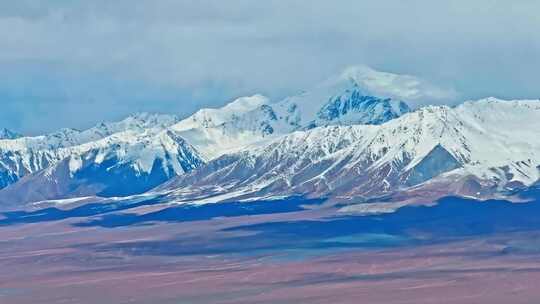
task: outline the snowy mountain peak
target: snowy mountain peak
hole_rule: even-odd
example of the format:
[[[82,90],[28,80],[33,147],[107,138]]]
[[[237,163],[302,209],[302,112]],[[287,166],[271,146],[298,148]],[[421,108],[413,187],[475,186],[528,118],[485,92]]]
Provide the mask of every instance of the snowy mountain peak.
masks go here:
[[[48,168],[52,168],[67,158],[72,157],[69,165],[71,173],[77,170],[83,162],[78,162],[79,156],[92,151],[97,151],[98,163],[100,158],[104,159],[116,155],[118,160],[123,163],[131,162],[141,167],[136,171],[145,172],[151,169],[152,164],[148,165],[150,169],[145,165],[162,157],[176,156],[177,147],[170,147],[172,152],[159,152],[167,149],[160,143],[150,144],[150,141],[162,131],[178,121],[177,116],[157,114],[141,113],[127,117],[123,121],[102,123],[86,130],[79,130],[66,128],[46,135],[31,137],[22,137],[14,139],[0,140],[0,189],[16,182],[25,176],[36,173]],[[173,166],[172,174],[178,174],[185,171],[173,158],[170,162]]]
[[[151,113],[145,112],[140,112],[133,115],[131,115],[119,122],[115,123],[106,123],[101,125],[112,126],[117,128],[126,129],[130,129],[137,128],[135,129],[156,128],[165,128],[174,124],[179,121],[178,117],[174,115],[162,114]]]
[[[184,131],[199,128],[210,128],[217,127],[224,123],[228,122],[260,107],[261,106],[269,103],[269,99],[263,95],[257,94],[256,95],[237,98],[231,102],[220,108],[206,108],[198,111],[191,116],[181,121],[172,127],[177,131]]]
[[[82,164],[82,159],[89,159],[88,153],[91,153],[93,160],[95,164],[100,164],[112,158],[115,159],[115,166],[130,165],[136,172],[141,173],[150,174],[154,168],[156,161],[160,161],[164,169],[167,174],[180,174],[189,171],[203,163],[198,151],[194,148],[184,139],[172,131],[168,130],[155,131],[151,129],[143,132],[139,132],[132,130],[116,133],[103,139],[67,149],[60,153],[70,156],[74,162],[69,166],[72,174],[77,172]]]
[[[415,76],[379,71],[364,65],[357,65],[346,68],[340,75],[329,80],[328,83],[337,83],[345,81],[352,82],[364,91],[367,95],[371,95],[388,98],[405,100],[412,102],[416,105],[424,105],[434,101],[438,101],[451,100],[456,98],[457,94],[454,90],[439,87],[427,81]]]
[[[364,89],[369,94],[383,93],[382,91],[389,89],[392,87],[403,87],[403,86],[416,89],[415,87],[418,83],[417,78],[409,75],[400,75],[387,72],[383,72],[375,70],[367,66],[361,65],[357,65],[355,66],[351,66],[345,69],[338,77],[338,81],[346,80],[350,81],[359,87]],[[416,91],[412,91],[407,94],[411,96],[416,93]],[[399,96],[404,96],[402,92]]]
[[[245,113],[255,109],[265,104],[269,103],[269,99],[265,96],[259,94],[255,94],[255,95],[243,97],[238,98],[221,108],[221,111],[238,114],[237,115]]]
[[[336,120],[341,124],[381,124],[411,111],[409,107],[404,101],[393,100],[389,98],[381,98],[373,96],[365,95],[360,90],[354,89],[352,90],[346,90],[344,94],[333,97],[321,108],[317,114],[317,118],[314,125],[336,124]]]
[[[0,140],[7,139],[14,139],[22,137],[22,135],[5,128],[1,128],[3,129],[0,129]]]
[[[370,78],[369,73],[380,73],[365,67],[360,66],[347,69],[343,73],[324,82],[298,95],[287,98],[274,106],[279,116],[284,118],[289,125],[296,126],[297,129],[328,125],[369,124],[380,124],[400,116],[410,111],[409,107],[405,102],[392,99],[391,95],[379,95],[368,86]]]
[[[494,97],[489,97],[484,99],[476,100],[470,100],[463,103],[457,106],[457,108],[463,108],[468,110],[477,111],[481,109],[486,110],[490,110],[494,108],[503,109],[510,109],[515,108],[539,110],[537,109],[540,108],[540,99],[508,100],[501,99]]]
[[[322,83],[297,95],[291,96],[277,102],[270,102],[266,97],[259,95],[240,98],[221,108],[215,109],[203,109],[170,128],[178,132],[203,153],[208,160],[255,145],[260,145],[272,138],[298,130],[305,130],[320,126],[362,124],[380,124],[401,116],[411,110],[405,102],[386,97],[380,97],[369,94],[355,82],[347,78],[339,77]]]

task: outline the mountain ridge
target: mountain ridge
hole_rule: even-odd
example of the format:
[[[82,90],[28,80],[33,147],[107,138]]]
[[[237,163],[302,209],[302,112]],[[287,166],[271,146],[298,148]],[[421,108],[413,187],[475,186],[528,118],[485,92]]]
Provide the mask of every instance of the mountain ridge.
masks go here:
[[[540,147],[535,130],[540,130],[540,102],[536,100],[501,100],[492,97],[476,101],[468,101],[456,106],[428,105],[413,110],[396,96],[419,97],[412,78],[355,67],[308,90],[277,101],[258,95],[238,98],[220,108],[202,109],[183,119],[173,115],[141,113],[132,115],[118,122],[102,123],[86,130],[64,129],[47,135],[0,140],[0,189],[0,201],[25,203],[33,201],[71,198],[77,196],[114,196],[135,195],[149,191],[163,194],[176,201],[189,201],[203,198],[244,199],[293,195],[339,199],[367,198],[429,189],[447,183],[448,192],[480,197],[531,185],[540,179]],[[456,187],[448,185],[453,181],[463,186]]]
[[[532,131],[516,134],[508,126],[522,124],[524,120],[533,123],[531,129],[540,130],[540,101],[504,101],[491,98],[474,103],[469,102],[453,108],[446,106],[427,106],[378,126],[361,125],[320,127],[283,136],[265,147],[223,157],[209,162],[206,166],[176,178],[159,187],[158,191],[171,191],[171,196],[181,200],[189,200],[208,195],[221,195],[234,192],[238,193],[237,198],[295,194],[313,196],[365,197],[384,195],[403,188],[415,186],[450,172],[462,177],[473,176],[499,189],[528,186],[540,179],[540,155],[536,152],[540,147],[540,142]],[[501,123],[498,119],[504,116],[507,122]]]

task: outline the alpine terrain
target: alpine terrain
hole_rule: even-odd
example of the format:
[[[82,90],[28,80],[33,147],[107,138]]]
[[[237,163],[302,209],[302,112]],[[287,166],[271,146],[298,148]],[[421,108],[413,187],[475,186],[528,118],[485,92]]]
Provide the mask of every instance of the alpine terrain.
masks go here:
[[[84,131],[65,129],[52,134],[34,137],[21,137],[10,131],[3,131],[0,150],[0,202],[5,207],[45,201],[82,197],[121,197],[142,194],[160,195],[166,201],[181,203],[199,203],[282,198],[287,197],[325,198],[332,202],[366,202],[376,199],[413,202],[426,197],[433,199],[450,195],[480,198],[508,197],[539,182],[540,142],[537,132],[540,128],[540,102],[536,100],[501,100],[494,98],[465,102],[457,106],[420,106],[413,110],[403,101],[396,99],[393,90],[383,90],[381,85],[403,80],[394,74],[380,72],[360,66],[350,68],[308,90],[275,102],[261,95],[239,98],[220,108],[200,110],[183,120],[171,115],[138,114],[116,123],[103,123]]]

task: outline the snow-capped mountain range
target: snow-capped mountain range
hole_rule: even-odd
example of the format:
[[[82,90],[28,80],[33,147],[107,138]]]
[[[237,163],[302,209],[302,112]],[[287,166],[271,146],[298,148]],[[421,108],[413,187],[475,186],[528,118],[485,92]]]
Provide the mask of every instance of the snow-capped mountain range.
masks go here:
[[[298,195],[317,197],[325,196],[337,198],[366,198],[388,194],[404,188],[413,187],[435,179],[450,176],[449,183],[462,179],[470,179],[463,189],[456,189],[462,194],[477,196],[495,191],[531,185],[540,179],[540,137],[536,136],[540,128],[540,100],[505,101],[492,98],[479,101],[467,102],[454,108],[443,106],[430,106],[422,108],[380,125],[359,125],[320,127],[306,131],[299,131],[280,137],[265,146],[221,157],[190,173],[179,176],[160,187],[178,200],[193,200],[212,195],[238,198],[263,197]]]
[[[143,113],[131,116],[119,122],[113,123],[103,123],[87,130],[83,131],[71,129],[64,129],[54,133],[35,137],[20,137],[13,139],[6,139],[0,140],[0,187],[4,187],[27,175],[46,169],[64,159],[70,157],[84,154],[91,150],[101,149],[103,155],[113,151],[122,154],[118,149],[126,141],[128,146],[136,146],[138,141],[143,141],[144,136],[149,138],[157,134],[162,130],[178,121],[176,117],[168,115],[152,115]],[[126,152],[121,159],[136,159],[136,164],[144,162],[144,158]]]
[[[171,115],[137,114],[115,123],[103,123],[84,131],[68,129],[37,137],[22,137],[8,130],[0,133],[0,204],[6,205],[83,196],[119,196],[139,194],[150,190],[167,196],[174,201],[213,201],[299,195],[345,200],[353,198],[369,199],[411,189],[428,188],[438,184],[444,193],[479,197],[535,184],[540,178],[540,100],[503,101],[493,98],[466,102],[456,107],[440,106],[427,106],[412,110],[405,101],[398,100],[392,87],[393,75],[360,67],[350,69],[308,90],[276,102],[261,95],[239,98],[221,108],[203,109],[184,119]],[[406,94],[416,94],[413,87]]]

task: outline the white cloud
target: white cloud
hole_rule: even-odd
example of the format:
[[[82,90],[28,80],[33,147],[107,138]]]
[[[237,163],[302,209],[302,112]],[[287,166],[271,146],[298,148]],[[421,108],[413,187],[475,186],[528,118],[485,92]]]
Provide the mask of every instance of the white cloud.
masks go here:
[[[433,84],[426,80],[410,75],[403,75],[378,71],[364,65],[358,65],[347,68],[340,76],[342,78],[347,78],[351,79],[367,91],[376,96],[389,97],[406,101],[410,103],[413,107],[429,104],[451,103],[458,99],[458,93],[453,89],[443,88]]]

